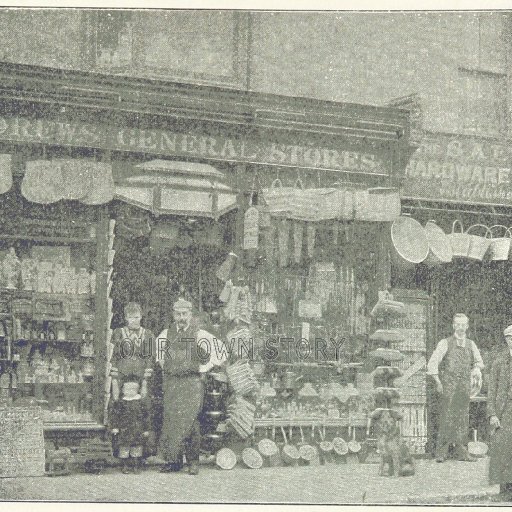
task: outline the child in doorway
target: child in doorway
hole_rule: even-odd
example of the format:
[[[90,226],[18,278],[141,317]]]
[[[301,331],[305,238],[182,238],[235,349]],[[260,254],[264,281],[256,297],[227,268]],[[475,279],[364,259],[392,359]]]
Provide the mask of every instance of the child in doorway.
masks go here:
[[[128,473],[132,470],[135,473],[139,473],[141,468],[143,456],[144,445],[149,435],[150,425],[150,417],[146,401],[140,396],[140,383],[137,375],[130,375],[125,378],[122,384],[121,395],[120,399],[113,404],[111,419],[111,424],[112,434],[116,437],[116,441],[118,446],[118,458],[122,460],[122,473]]]
[[[148,405],[152,423],[148,440],[145,445],[145,451],[144,456],[156,455],[156,441],[155,432],[158,426],[153,413],[155,398],[155,390],[153,373],[155,365],[155,357],[154,336],[152,332],[141,325],[143,315],[141,306],[137,303],[131,302],[124,306],[125,325],[114,330],[112,342],[111,373],[111,391],[110,408],[120,399],[121,385],[128,375],[135,375],[141,384],[139,393]]]
[[[119,384],[127,375],[136,375],[142,383],[140,392],[143,398],[152,394],[151,381],[155,357],[154,352],[154,336],[151,331],[141,326],[142,308],[138,303],[130,302],[124,308],[124,314],[126,322],[126,326],[115,329],[113,335],[113,351],[111,359],[112,399],[116,402],[119,398],[120,389]]]

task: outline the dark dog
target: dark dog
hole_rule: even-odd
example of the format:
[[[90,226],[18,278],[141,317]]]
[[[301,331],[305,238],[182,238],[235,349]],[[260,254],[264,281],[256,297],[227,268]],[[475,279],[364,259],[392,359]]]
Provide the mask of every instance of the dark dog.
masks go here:
[[[378,409],[372,416],[372,420],[375,424],[375,429],[379,454],[381,459],[379,470],[379,476],[410,476],[415,473],[414,462],[407,446],[401,437],[397,422],[402,418],[399,412],[389,409]],[[385,472],[386,463],[388,466],[388,473]]]

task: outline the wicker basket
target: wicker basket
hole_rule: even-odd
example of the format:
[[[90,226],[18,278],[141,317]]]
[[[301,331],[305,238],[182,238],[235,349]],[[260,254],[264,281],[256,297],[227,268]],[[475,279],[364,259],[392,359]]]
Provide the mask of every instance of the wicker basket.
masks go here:
[[[482,261],[491,244],[491,236],[489,228],[487,226],[480,224],[476,224],[467,229],[466,233],[470,238],[470,243],[467,258],[478,261]],[[473,234],[470,234],[470,231],[475,231],[476,228],[481,228],[485,229],[485,236],[481,236]]]
[[[491,243],[489,249],[489,255],[491,260],[496,261],[503,261],[508,260],[510,250],[511,240],[511,234],[510,230],[506,227],[501,225],[494,225],[489,228],[491,235]],[[503,236],[495,237],[494,233],[499,229],[505,230]]]
[[[464,258],[468,256],[470,243],[470,236],[466,233],[464,231],[462,223],[458,220],[455,220],[452,225],[452,232],[446,236],[450,243],[452,249],[453,257],[462,257]],[[456,231],[456,229],[460,229],[460,231]]]

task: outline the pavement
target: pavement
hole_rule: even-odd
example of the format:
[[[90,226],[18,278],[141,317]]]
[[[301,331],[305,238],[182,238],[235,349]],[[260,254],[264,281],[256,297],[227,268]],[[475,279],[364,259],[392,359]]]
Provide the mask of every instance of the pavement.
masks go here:
[[[24,477],[0,479],[0,501],[17,501],[21,500],[158,503],[275,503],[314,504],[359,504],[363,503],[382,504],[438,504],[479,503],[497,500],[498,486],[489,486],[487,482],[488,458],[473,463],[450,461],[440,464],[430,460],[417,460],[415,476],[395,478],[378,476],[378,464],[330,464],[321,466],[269,467],[253,470],[237,467],[230,471],[221,470],[213,466],[203,466],[198,476],[192,476],[185,472],[169,474],[158,473],[158,467],[149,466],[139,475],[130,474],[124,475],[116,468],[108,468],[99,475],[80,473],[55,477]]]

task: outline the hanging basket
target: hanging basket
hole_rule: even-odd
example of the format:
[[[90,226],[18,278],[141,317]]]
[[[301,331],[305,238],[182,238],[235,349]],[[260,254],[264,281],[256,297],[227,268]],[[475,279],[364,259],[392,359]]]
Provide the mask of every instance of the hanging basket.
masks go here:
[[[466,233],[470,238],[470,242],[468,254],[467,258],[478,261],[482,261],[491,244],[491,234],[489,229],[487,226],[480,224],[476,224],[469,227]],[[476,227],[485,230],[485,236],[470,234],[470,231],[475,231]]]
[[[357,190],[354,192],[355,212],[355,219],[360,220],[367,221],[390,222],[396,219],[400,216],[401,206],[399,194],[397,188],[377,187],[366,190]]]
[[[452,249],[453,257],[462,258],[468,257],[470,242],[470,236],[466,233],[464,231],[461,221],[455,220],[452,225],[452,232],[446,236],[450,243]],[[456,232],[456,229],[461,230]]]
[[[503,261],[508,260],[510,250],[511,240],[511,236],[510,229],[502,225],[494,225],[489,228],[491,236],[491,243],[489,249],[489,255],[491,260],[496,261]],[[495,234],[500,228],[503,232],[503,236],[495,236]]]
[[[278,178],[271,183],[270,188],[263,190],[263,196],[269,212],[273,216],[281,216],[288,217],[293,207],[293,201],[300,188],[296,187],[287,187],[283,186],[282,181]]]
[[[425,260],[425,264],[432,266],[451,262],[453,258],[453,252],[452,247],[448,238],[444,232],[433,220],[429,220],[424,227],[429,246],[429,252],[427,257]]]

